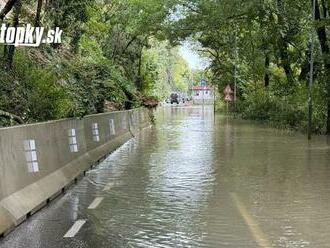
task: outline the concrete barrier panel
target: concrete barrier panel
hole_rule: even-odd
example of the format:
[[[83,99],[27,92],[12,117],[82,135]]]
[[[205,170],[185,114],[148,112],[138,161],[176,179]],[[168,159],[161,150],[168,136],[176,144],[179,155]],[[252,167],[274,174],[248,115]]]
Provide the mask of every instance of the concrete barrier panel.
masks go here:
[[[80,120],[74,119],[69,119],[0,129],[0,235],[4,234],[23,221],[28,216],[46,204],[47,200],[57,195],[76,178],[89,169],[91,165],[124,143],[132,137],[133,133],[150,124],[146,108],[133,110],[109,113],[88,116]]]

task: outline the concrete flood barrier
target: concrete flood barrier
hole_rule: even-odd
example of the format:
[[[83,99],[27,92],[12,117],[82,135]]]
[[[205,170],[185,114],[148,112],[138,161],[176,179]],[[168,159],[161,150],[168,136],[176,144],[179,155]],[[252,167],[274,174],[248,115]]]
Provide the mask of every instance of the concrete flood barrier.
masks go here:
[[[90,168],[96,162],[120,146],[132,137],[134,132],[150,124],[147,109],[136,109],[134,110],[109,113],[88,116],[80,120],[76,119],[69,119],[0,129],[0,237],[4,235],[22,222],[29,216],[45,205]]]

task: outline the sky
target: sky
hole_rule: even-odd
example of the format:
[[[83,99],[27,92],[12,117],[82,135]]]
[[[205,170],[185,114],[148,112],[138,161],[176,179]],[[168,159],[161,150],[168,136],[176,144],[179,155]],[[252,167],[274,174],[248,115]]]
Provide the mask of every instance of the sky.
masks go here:
[[[190,42],[186,41],[180,46],[180,53],[183,58],[187,61],[191,69],[197,69],[201,70],[205,69],[208,65],[208,63],[207,59],[203,58],[193,49],[196,48],[196,45],[192,45]]]

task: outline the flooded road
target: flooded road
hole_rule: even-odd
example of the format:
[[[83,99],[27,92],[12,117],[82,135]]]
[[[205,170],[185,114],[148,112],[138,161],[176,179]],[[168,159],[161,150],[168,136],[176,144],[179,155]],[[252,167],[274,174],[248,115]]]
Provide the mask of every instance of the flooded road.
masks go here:
[[[37,213],[0,241],[0,248],[29,247],[234,247],[330,247],[330,146],[325,138],[319,137],[308,143],[305,136],[295,133],[289,133],[265,127],[248,122],[213,115],[213,108],[192,107],[166,107],[158,111],[156,127],[144,129],[133,139],[112,154],[99,166],[89,172],[86,177],[68,191],[65,195]]]

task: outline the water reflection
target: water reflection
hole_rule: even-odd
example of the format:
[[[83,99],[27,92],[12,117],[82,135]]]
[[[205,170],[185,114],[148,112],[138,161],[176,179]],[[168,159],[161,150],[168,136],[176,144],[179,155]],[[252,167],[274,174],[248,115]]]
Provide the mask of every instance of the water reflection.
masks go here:
[[[56,203],[53,209],[47,210],[37,222],[28,231],[37,237],[41,248],[47,242],[48,247],[236,247],[329,247],[330,241],[330,154],[329,140],[318,136],[309,143],[303,135],[276,130],[252,123],[213,114],[213,107],[192,107],[168,107],[157,110],[157,126],[142,131],[132,140],[116,151],[98,167],[88,173],[88,177],[78,184],[67,197]],[[68,228],[73,219],[88,219],[88,222],[75,240],[62,240],[63,231],[60,226]],[[4,247],[11,247],[23,240],[27,247],[33,247],[37,242],[31,242],[23,235],[14,235]],[[96,196],[101,196],[105,199],[97,210],[88,212],[86,208]],[[55,216],[60,221],[54,225]],[[52,226],[48,230],[43,226]]]

